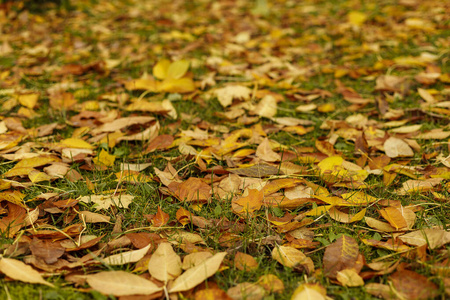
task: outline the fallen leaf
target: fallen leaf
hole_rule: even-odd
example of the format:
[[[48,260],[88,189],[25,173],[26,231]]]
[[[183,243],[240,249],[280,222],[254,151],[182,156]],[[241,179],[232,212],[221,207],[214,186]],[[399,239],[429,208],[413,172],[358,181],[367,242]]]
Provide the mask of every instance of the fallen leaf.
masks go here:
[[[50,287],[54,287],[54,285],[44,280],[40,274],[40,273],[33,269],[33,268],[18,260],[2,257],[0,260],[0,271],[10,278],[24,282],[29,283],[35,283],[42,284],[46,285]]]
[[[122,271],[106,271],[91,275],[86,275],[85,277],[88,284],[95,290],[105,295],[123,296],[132,295],[151,295],[163,289],[159,287],[152,282],[137,275]]]
[[[205,261],[194,267],[186,271],[175,280],[169,290],[170,293],[177,292],[186,291],[196,286],[207,279],[213,275],[218,271],[221,264],[224,258],[228,254],[225,252],[220,252],[209,258]]]
[[[258,267],[258,263],[255,259],[255,258],[250,255],[241,252],[237,252],[235,255],[234,259],[234,263],[237,269],[244,271],[245,270],[252,270],[257,268]]]
[[[337,280],[343,285],[349,287],[353,287],[362,286],[364,285],[364,281],[358,274],[354,269],[343,269],[345,270],[338,271],[336,277]]]
[[[161,243],[151,257],[148,264],[148,269],[150,273],[153,277],[166,283],[170,280],[177,278],[182,272],[182,266],[180,257],[173,251],[171,244],[167,243]]]
[[[140,260],[146,255],[149,250],[151,246],[151,244],[150,244],[145,247],[138,250],[134,250],[112,255],[105,258],[103,260],[104,263],[110,265],[121,265],[136,262]]]
[[[355,266],[359,253],[359,248],[357,243],[355,239],[349,236],[343,235],[325,249],[323,260],[324,273],[326,276],[335,279],[339,271],[352,268]]]
[[[398,291],[407,299],[432,299],[439,295],[439,290],[437,285],[432,282],[424,276],[412,271],[404,269],[396,272],[389,277],[397,291]]]
[[[277,246],[272,251],[272,258],[279,262],[281,264],[287,267],[294,268],[298,268],[299,266],[303,266],[307,272],[307,273],[311,273],[314,269],[314,267],[311,263],[309,259],[301,251],[289,246]]]
[[[326,289],[322,286],[319,284],[305,283],[296,288],[291,298],[291,300],[326,300],[327,298],[326,293]]]
[[[228,288],[227,295],[230,297],[235,300],[241,300],[250,299],[259,300],[263,299],[266,293],[264,289],[258,285],[254,283],[247,282],[243,282],[229,289]]]
[[[384,149],[387,156],[391,158],[402,157],[409,157],[414,155],[414,153],[410,146],[407,143],[400,139],[392,137],[390,137],[385,141],[384,145]]]

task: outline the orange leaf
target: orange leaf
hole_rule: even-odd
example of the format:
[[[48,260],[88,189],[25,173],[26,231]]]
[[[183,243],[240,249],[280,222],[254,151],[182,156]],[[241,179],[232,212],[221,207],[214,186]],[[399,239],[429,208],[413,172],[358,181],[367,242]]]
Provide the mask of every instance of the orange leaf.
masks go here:
[[[248,194],[246,197],[242,197],[236,201],[232,201],[242,208],[239,211],[239,206],[235,212],[241,214],[251,213],[255,211],[260,209],[262,205],[263,195],[264,195],[263,191],[259,191],[256,189],[250,189],[248,190]]]
[[[379,211],[383,218],[384,218],[388,221],[390,225],[396,228],[397,230],[401,228],[407,227],[407,223],[401,212],[398,209],[394,207],[386,207],[386,208]]]
[[[168,214],[161,210],[161,209],[158,205],[158,209],[157,212],[155,216],[152,220],[153,225],[157,227],[160,227],[164,225],[168,222],[169,218],[169,214]]]
[[[255,259],[255,258],[250,255],[241,252],[237,252],[235,256],[234,262],[237,269],[242,270],[250,270],[255,269],[258,267],[258,263]]]

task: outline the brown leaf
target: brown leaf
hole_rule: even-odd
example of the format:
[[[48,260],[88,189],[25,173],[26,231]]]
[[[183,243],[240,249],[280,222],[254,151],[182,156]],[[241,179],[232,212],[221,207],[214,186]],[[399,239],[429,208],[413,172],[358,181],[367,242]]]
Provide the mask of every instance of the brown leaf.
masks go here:
[[[48,264],[52,264],[56,262],[58,258],[62,256],[65,252],[65,248],[61,246],[59,242],[55,242],[44,240],[40,240],[35,238],[30,245],[30,249],[33,255],[43,259]]]
[[[389,277],[397,291],[398,291],[407,299],[415,300],[418,299],[430,299],[434,298],[439,295],[438,286],[429,280],[424,276],[412,271],[408,270],[399,270],[393,274]]]
[[[333,243],[326,248],[323,259],[324,273],[326,276],[335,279],[339,271],[346,269],[353,268],[357,261],[359,253],[359,248],[357,243],[355,239],[348,236],[344,235],[339,238]]]

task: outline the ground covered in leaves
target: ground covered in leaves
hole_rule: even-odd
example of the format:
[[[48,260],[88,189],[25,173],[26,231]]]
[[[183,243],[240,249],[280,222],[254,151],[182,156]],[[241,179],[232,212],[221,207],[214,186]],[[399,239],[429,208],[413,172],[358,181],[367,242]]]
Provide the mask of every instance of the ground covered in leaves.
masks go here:
[[[73,0],[61,7],[50,1],[3,2],[0,7],[0,282],[2,299],[367,299],[426,299],[450,297],[450,128],[449,7],[446,1],[429,0],[333,1],[310,0],[138,1]]]

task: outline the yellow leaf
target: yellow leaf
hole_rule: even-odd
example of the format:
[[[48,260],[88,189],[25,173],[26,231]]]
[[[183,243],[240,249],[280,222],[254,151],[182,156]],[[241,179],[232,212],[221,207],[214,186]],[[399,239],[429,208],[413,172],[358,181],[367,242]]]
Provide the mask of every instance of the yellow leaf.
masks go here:
[[[287,267],[293,268],[298,266],[303,265],[309,269],[308,263],[308,257],[305,256],[303,252],[295,248],[287,246],[277,246],[272,251],[272,258],[281,264]]]
[[[114,163],[116,156],[114,155],[109,154],[108,152],[103,149],[102,149],[97,158],[96,156],[93,160],[96,165],[109,167],[114,165]]]
[[[40,156],[22,159],[22,160],[18,162],[14,168],[27,167],[37,167],[46,165],[52,162],[58,162],[62,160],[56,156],[48,155],[45,156]]]
[[[18,98],[19,103],[24,106],[30,109],[33,109],[35,106],[39,98],[39,94],[35,93],[30,93],[32,94],[27,94],[19,95]]]
[[[153,67],[153,75],[157,78],[161,80],[166,79],[168,74],[169,66],[170,68],[171,63],[169,60],[165,59],[161,60]]]
[[[146,90],[152,92],[156,92],[157,90],[157,82],[153,79],[146,79],[140,78],[142,79],[137,79],[129,81],[125,83],[125,87],[126,89],[131,91],[136,90]]]
[[[317,109],[318,111],[324,113],[333,112],[336,108],[335,104],[333,103],[328,103],[320,105]]]
[[[73,148],[92,149],[95,147],[81,139],[75,138],[67,138],[69,139],[62,140],[61,143],[62,144],[68,147]]]
[[[351,192],[342,194],[341,197],[347,201],[347,202],[358,205],[359,204],[363,204],[367,205],[377,200],[377,198],[371,196],[361,191],[357,191],[355,192]]]
[[[20,192],[16,190],[10,191],[12,190],[8,190],[0,193],[0,201],[6,200],[7,201],[20,206],[26,208],[26,205],[25,205],[23,200],[25,196],[25,194],[23,194]]]
[[[366,20],[367,18],[366,14],[363,13],[358,11],[352,11],[347,14],[348,19],[349,23],[353,25],[358,26],[362,25]]]
[[[167,71],[167,78],[178,79],[182,78],[185,75],[189,68],[189,61],[184,60],[181,60],[171,63]]]
[[[324,214],[334,206],[332,205],[329,205],[325,206],[319,206],[315,208],[312,209],[305,214],[308,216],[320,216]]]
[[[353,215],[350,221],[350,223],[362,220],[364,217],[366,212],[366,208],[363,209],[359,212],[357,214]]]
[[[158,89],[163,92],[178,93],[186,93],[191,92],[195,90],[195,86],[193,80],[190,78],[181,78],[177,79],[171,78],[167,78],[162,82],[158,85]]]
[[[34,183],[45,181],[49,181],[53,178],[52,177],[43,172],[41,172],[37,170],[32,170],[28,175],[29,179]]]

